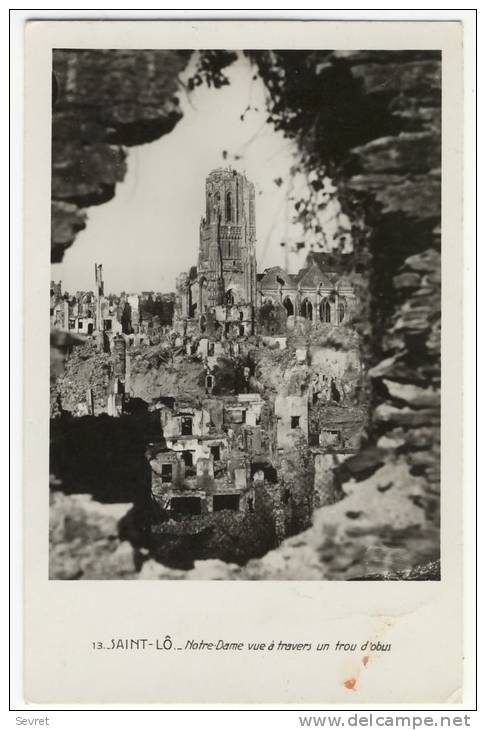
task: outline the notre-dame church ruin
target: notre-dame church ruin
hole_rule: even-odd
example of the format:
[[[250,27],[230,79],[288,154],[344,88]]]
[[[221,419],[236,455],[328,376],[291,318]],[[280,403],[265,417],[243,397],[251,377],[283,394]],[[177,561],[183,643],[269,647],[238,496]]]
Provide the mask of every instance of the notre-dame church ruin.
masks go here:
[[[210,173],[206,180],[206,212],[201,221],[198,263],[190,271],[179,276],[177,282],[176,309],[176,323],[184,328],[196,325],[202,333],[209,328],[214,336],[220,329],[222,335],[232,334],[241,336],[253,334],[258,327],[258,313],[264,305],[273,305],[282,315],[272,320],[273,330],[265,334],[284,334],[291,318],[293,323],[300,317],[316,325],[320,322],[335,325],[348,322],[356,301],[352,287],[348,280],[326,270],[326,253],[313,253],[308,258],[307,265],[296,274],[290,274],[280,267],[267,268],[262,274],[257,274],[256,251],[255,186],[245,176],[235,170],[218,168]]]

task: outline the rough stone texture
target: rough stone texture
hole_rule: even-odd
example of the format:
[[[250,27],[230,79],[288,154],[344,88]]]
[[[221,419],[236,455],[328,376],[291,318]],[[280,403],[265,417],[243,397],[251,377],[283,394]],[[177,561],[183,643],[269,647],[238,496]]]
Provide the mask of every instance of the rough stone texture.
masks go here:
[[[363,97],[386,100],[385,112],[395,124],[395,134],[377,138],[351,150],[344,164],[341,182],[345,198],[355,195],[364,203],[365,219],[369,230],[370,266],[371,356],[374,409],[371,420],[371,440],[383,450],[377,465],[385,464],[371,479],[377,479],[383,468],[390,469],[390,483],[404,491],[413,483],[413,493],[408,494],[425,518],[418,529],[432,548],[428,556],[431,561],[439,557],[440,427],[440,262],[441,68],[437,53],[403,52],[390,63],[386,54],[363,52],[337,54],[347,64],[353,77],[361,79]],[[409,567],[413,567],[427,556],[418,556],[416,539],[412,536],[404,541],[410,548]]]
[[[53,54],[52,184],[52,198],[51,249],[53,263],[62,260],[64,249],[71,245],[78,231],[85,227],[86,216],[84,210],[87,206],[100,204],[114,197],[116,184],[123,180],[126,170],[126,153],[124,148],[152,141],[170,132],[182,116],[176,94],[178,90],[178,75],[186,65],[190,56],[190,51],[56,50]]]
[[[95,409],[95,413],[106,412],[107,400],[107,389],[113,370],[112,358],[107,354],[98,351],[94,343],[83,339],[76,348],[75,346],[64,361],[64,367],[58,375],[55,385],[51,390],[51,416],[56,416],[58,407],[73,413],[86,404],[88,388],[92,390]],[[69,338],[73,336],[65,333]]]
[[[138,566],[136,551],[128,541],[122,541],[119,535],[119,522],[126,514],[131,505],[121,503],[113,504],[102,504],[92,500],[91,495],[65,495],[60,492],[51,491],[50,502],[50,532],[49,579],[123,579],[135,577]]]

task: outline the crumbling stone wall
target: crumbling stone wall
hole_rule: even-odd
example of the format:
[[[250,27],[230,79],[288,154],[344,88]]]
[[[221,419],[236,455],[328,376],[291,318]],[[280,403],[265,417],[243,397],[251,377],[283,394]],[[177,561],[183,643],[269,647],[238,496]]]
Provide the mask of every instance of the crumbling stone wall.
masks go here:
[[[52,202],[51,247],[53,263],[61,261],[65,249],[72,244],[78,231],[86,226],[85,207],[106,202],[114,196],[116,184],[124,178],[126,171],[126,147],[150,142],[171,131],[182,115],[177,97],[179,73],[186,67],[191,51],[56,50],[53,54],[52,181]]]

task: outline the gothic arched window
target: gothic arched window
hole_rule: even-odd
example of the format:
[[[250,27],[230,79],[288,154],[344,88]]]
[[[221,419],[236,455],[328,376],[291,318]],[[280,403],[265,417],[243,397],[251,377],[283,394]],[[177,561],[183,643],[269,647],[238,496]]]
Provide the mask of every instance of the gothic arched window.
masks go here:
[[[339,316],[339,321],[340,323],[344,321],[346,309],[346,301],[343,297],[339,302],[338,308]]]
[[[302,316],[309,320],[312,320],[313,312],[313,310],[311,302],[306,298],[302,301],[301,308],[301,316]]]
[[[322,322],[329,323],[331,322],[331,308],[329,302],[325,299],[323,299],[320,304],[320,318]]]
[[[286,297],[283,302],[283,306],[284,306],[287,312],[287,316],[292,316],[294,313],[294,307],[292,301],[289,297]]]
[[[232,221],[232,197],[230,192],[229,191],[226,195],[225,215],[227,223]]]

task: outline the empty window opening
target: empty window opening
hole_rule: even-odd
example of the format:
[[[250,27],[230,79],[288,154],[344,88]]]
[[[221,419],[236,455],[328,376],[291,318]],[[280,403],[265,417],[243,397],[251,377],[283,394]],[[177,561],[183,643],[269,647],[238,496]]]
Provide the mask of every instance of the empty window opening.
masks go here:
[[[220,445],[214,445],[212,446],[211,447],[211,454],[213,458],[214,461],[219,461],[221,457],[220,450]]]
[[[193,421],[192,417],[188,416],[183,416],[181,420],[181,435],[192,435],[193,431]]]
[[[105,319],[104,322],[104,330],[106,331],[110,331],[112,328],[112,320],[110,319]]]
[[[244,314],[245,313],[241,312],[239,314],[239,319],[242,320],[243,320],[244,316]]]
[[[343,298],[339,303],[338,309],[339,313],[339,323],[343,322],[345,317],[346,308],[345,301]]]
[[[168,483],[172,482],[172,464],[164,464],[163,463],[161,472],[162,482],[164,483]]]
[[[286,310],[287,314],[287,316],[292,316],[294,313],[294,309],[292,301],[288,298],[289,297],[285,298],[283,304]]]
[[[214,356],[214,343],[209,343],[208,346],[208,355],[212,356],[213,354]]]
[[[182,454],[182,459],[186,467],[192,467],[193,465],[193,455],[191,451],[183,451]]]
[[[207,375],[209,376],[206,376],[206,387],[207,389],[211,389],[213,386],[213,378],[211,375]]]
[[[87,334],[90,335],[93,333],[93,324],[89,323],[87,326]],[[111,322],[110,323],[111,325]]]
[[[299,427],[300,423],[300,416],[291,416],[291,429],[295,429]]]
[[[202,511],[201,499],[198,497],[173,497],[171,500],[171,510],[181,515],[200,515]]]
[[[239,325],[239,335],[244,337],[245,331],[244,325]]]
[[[213,500],[213,511],[230,510],[235,511],[239,510],[240,494],[227,494],[225,495],[214,495]]]
[[[320,318],[322,322],[329,323],[331,322],[331,307],[328,301],[324,299],[321,301],[320,308]]]
[[[302,316],[309,320],[312,320],[313,316],[313,311],[312,304],[308,299],[304,299],[301,306],[301,316]]]
[[[340,402],[341,400],[341,396],[338,389],[335,383],[333,378],[331,381],[331,399],[336,402]]]
[[[272,464],[268,463],[255,462],[251,464],[251,476],[253,480],[253,478],[257,472],[262,472],[264,476],[265,481],[274,484],[278,483],[278,477],[276,468]]]
[[[228,192],[226,196],[226,212],[225,210],[226,216],[226,221],[231,223],[232,219],[232,197],[230,192]]]

